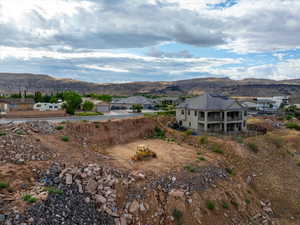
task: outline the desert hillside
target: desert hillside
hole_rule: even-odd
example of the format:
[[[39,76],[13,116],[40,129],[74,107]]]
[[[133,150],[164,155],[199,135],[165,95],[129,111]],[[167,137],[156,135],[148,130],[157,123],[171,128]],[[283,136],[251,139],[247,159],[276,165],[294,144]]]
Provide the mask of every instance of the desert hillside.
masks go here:
[[[142,117],[129,119],[98,122],[84,122],[53,124],[45,122],[0,125],[0,201],[0,224],[11,225],[29,224],[34,225],[59,224],[136,225],[140,224],[163,225],[269,225],[298,225],[300,221],[299,201],[300,197],[299,186],[300,181],[299,156],[299,131],[287,129],[281,121],[268,118],[255,118],[248,121],[252,126],[261,127],[262,131],[239,136],[194,136],[167,127],[173,119],[168,117]],[[149,149],[138,156],[143,158],[136,158],[138,145]],[[144,153],[148,151],[153,152],[148,155]]]
[[[0,93],[16,93],[25,90],[29,93],[33,93],[37,91],[52,93],[68,90],[73,90],[82,93],[99,93],[117,95],[131,95],[140,93],[159,94],[177,95],[186,94],[198,94],[204,92],[210,92],[221,93],[236,96],[254,96],[263,96],[286,95],[300,95],[300,80],[285,80],[279,81],[260,79],[247,79],[238,81],[225,78],[204,78],[185,80],[170,82],[139,82],[116,84],[100,84],[84,82],[68,79],[58,79],[45,75],[21,74],[0,73]]]

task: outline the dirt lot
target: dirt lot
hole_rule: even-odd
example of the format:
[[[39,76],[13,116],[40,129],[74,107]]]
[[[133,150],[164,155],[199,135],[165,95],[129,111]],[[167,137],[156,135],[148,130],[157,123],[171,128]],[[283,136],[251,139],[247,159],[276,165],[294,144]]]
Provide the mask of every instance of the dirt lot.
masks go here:
[[[168,172],[176,170],[181,170],[184,166],[189,164],[194,161],[198,157],[197,152],[198,149],[185,145],[179,145],[174,142],[168,142],[163,140],[157,139],[149,139],[145,140],[140,140],[132,142],[127,144],[114,146],[114,147],[106,149],[105,153],[113,158],[113,165],[117,167],[124,167],[130,170],[138,170],[149,171],[157,174],[159,173]],[[131,159],[137,150],[137,145],[144,145],[157,154],[157,158],[144,161],[140,162],[133,162]],[[208,161],[203,161],[200,165],[207,165]]]

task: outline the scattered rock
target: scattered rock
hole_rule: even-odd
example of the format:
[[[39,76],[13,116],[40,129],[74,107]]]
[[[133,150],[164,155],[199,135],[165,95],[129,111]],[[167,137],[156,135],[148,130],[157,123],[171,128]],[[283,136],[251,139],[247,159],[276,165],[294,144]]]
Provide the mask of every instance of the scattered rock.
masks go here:
[[[92,179],[91,178],[88,182],[87,187],[86,185],[86,190],[87,192],[92,194],[96,193],[97,188],[97,184],[98,185],[96,181]]]
[[[72,176],[71,174],[66,174],[66,183],[67,185],[71,185],[73,183]]]
[[[139,205],[138,201],[134,200],[129,207],[129,212],[132,213],[136,213],[134,212],[138,211],[139,207]]]

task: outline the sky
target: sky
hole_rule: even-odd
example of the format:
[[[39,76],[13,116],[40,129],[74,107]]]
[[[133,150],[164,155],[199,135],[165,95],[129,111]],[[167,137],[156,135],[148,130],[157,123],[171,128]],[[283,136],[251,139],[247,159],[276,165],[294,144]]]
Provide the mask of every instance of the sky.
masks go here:
[[[70,78],[85,81],[101,83],[116,83],[136,81],[168,81],[206,77],[228,77],[232,79],[258,78],[279,80],[300,78],[300,0],[294,0],[50,0],[0,0],[0,72],[47,74],[59,78]]]

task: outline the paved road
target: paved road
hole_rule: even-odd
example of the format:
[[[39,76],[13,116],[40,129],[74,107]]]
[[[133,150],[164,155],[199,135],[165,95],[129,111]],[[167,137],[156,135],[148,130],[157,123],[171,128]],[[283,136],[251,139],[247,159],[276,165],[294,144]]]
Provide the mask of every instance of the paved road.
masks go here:
[[[127,118],[141,116],[144,114],[140,113],[128,113],[126,114],[111,114],[96,116],[79,116],[59,117],[39,118],[30,118],[10,119],[0,119],[0,124],[4,124],[12,122],[17,123],[27,122],[36,121],[46,121],[53,122],[72,121],[78,121],[82,120],[95,121],[100,121],[112,119]]]

